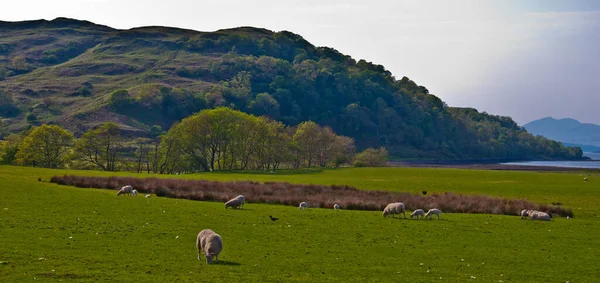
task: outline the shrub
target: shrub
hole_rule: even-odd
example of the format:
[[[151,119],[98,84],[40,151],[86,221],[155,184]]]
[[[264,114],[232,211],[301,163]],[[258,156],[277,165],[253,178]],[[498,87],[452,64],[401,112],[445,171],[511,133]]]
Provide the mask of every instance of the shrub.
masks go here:
[[[110,97],[109,104],[109,105],[115,109],[123,109],[132,105],[133,101],[129,94],[127,90],[117,90],[112,93]]]
[[[369,148],[356,155],[355,158],[354,165],[357,167],[383,167],[387,165],[388,155],[388,151],[384,147],[378,148],[380,149]]]
[[[32,123],[32,122],[36,122],[37,121],[37,117],[36,115],[32,113],[28,113],[26,116],[26,121]]]

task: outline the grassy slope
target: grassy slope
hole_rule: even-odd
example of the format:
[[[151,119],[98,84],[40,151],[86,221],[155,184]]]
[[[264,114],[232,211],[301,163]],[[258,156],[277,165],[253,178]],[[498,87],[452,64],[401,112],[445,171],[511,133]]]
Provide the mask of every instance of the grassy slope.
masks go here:
[[[34,279],[58,279],[140,281],[206,280],[213,281],[392,281],[396,282],[469,281],[499,282],[594,282],[600,273],[600,269],[592,264],[598,257],[599,238],[597,225],[600,199],[599,186],[594,175],[586,184],[578,174],[400,168],[331,170],[320,173],[284,175],[215,173],[183,176],[187,178],[278,180],[305,183],[342,183],[370,189],[448,191],[522,197],[538,201],[560,201],[575,210],[576,218],[543,222],[523,221],[511,216],[443,214],[440,221],[420,221],[385,219],[377,212],[318,210],[300,211],[294,207],[248,204],[243,211],[223,210],[223,204],[158,198],[116,197],[114,191],[65,187],[38,181],[67,171],[0,166],[0,239],[0,260],[9,263],[0,265],[0,281],[12,282]],[[222,264],[210,266],[196,260],[195,239],[197,232],[208,226],[223,236],[225,248],[221,256]],[[105,172],[69,171],[81,175],[113,175]],[[274,225],[267,219],[270,214],[282,219]]]
[[[125,31],[119,31],[96,25],[83,25],[75,20],[71,26],[54,25],[49,23],[30,26],[26,30],[0,26],[0,44],[9,44],[12,48],[9,55],[0,56],[0,66],[9,65],[12,59],[17,56],[26,57],[32,71],[0,81],[0,87],[13,94],[22,112],[19,116],[7,119],[8,129],[15,132],[27,125],[24,117],[29,108],[41,102],[50,100],[53,104],[47,108],[39,108],[31,112],[37,115],[40,121],[49,122],[56,122],[72,130],[89,128],[101,122],[112,121],[122,125],[126,129],[140,128],[138,121],[110,112],[104,107],[111,92],[118,89],[132,89],[149,84],[161,84],[179,87],[194,91],[206,90],[212,86],[212,82],[188,79],[177,76],[174,71],[182,66],[195,67],[208,65],[215,60],[221,60],[208,54],[201,54],[180,50],[171,50],[160,45],[165,42],[171,43],[185,35],[195,38],[201,36],[201,32],[151,27]],[[61,63],[44,63],[39,61],[43,51],[63,47],[69,42],[81,43],[86,48],[81,54]],[[88,97],[72,95],[86,82],[93,83],[93,94]],[[132,46],[135,36],[142,38],[144,43]],[[243,32],[236,30],[220,32],[226,34]],[[36,95],[26,94],[32,90]]]

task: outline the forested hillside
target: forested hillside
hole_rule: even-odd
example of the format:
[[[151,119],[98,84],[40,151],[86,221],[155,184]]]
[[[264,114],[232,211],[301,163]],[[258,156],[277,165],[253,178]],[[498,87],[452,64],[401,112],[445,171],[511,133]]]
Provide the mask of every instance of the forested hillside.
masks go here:
[[[0,22],[0,109],[4,135],[41,123],[56,123],[72,131],[77,135],[104,122],[116,122],[131,135],[144,136],[154,124],[167,130],[173,123],[204,109],[224,106],[256,115],[264,115],[291,126],[310,120],[333,129],[338,134],[354,138],[358,148],[385,146],[393,156],[400,158],[487,159],[522,158],[581,158],[581,151],[541,137],[534,137],[518,126],[510,118],[479,113],[474,109],[451,108],[422,86],[405,77],[398,79],[382,66],[361,60],[356,60],[329,47],[316,47],[298,35],[287,31],[277,32],[249,27],[206,32],[160,27],[145,27],[128,30],[118,30],[81,21],[60,18],[52,21]]]

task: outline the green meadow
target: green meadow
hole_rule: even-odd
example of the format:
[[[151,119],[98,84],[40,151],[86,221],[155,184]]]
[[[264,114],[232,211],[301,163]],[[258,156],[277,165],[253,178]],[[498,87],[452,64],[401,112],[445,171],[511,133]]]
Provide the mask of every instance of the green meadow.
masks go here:
[[[399,168],[349,168],[319,171],[281,171],[274,174],[255,172],[208,173],[157,177],[229,180],[282,181],[293,183],[343,184],[365,189],[401,191],[420,193],[450,192],[520,198],[543,203],[559,202],[573,210],[574,218],[555,218],[549,222],[519,220],[516,216],[478,214],[443,214],[440,220],[420,220],[383,218],[380,212],[322,209],[310,208],[302,212],[296,207],[247,203],[242,210],[224,209],[223,203],[192,201],[178,199],[117,196],[115,191],[61,186],[47,182],[51,176],[67,174],[108,176],[112,175],[149,177],[144,174],[57,170],[7,166],[0,166],[0,282],[62,281],[169,282],[177,281],[214,282],[490,282],[598,282],[600,267],[596,262],[600,257],[600,176],[596,173],[548,173],[451,169]],[[224,244],[219,263],[207,265],[203,256],[198,262],[195,244],[197,233],[204,228],[211,228],[222,236]],[[269,220],[269,214],[280,219],[274,223]]]

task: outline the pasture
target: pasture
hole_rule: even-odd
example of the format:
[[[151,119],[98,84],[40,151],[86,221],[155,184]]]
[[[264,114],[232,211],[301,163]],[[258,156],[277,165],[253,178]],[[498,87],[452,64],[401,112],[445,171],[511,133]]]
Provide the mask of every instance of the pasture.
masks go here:
[[[600,176],[580,173],[549,173],[410,168],[354,168],[307,172],[279,172],[275,174],[227,173],[210,173],[158,177],[181,178],[199,178],[224,181],[235,180],[282,181],[294,183],[345,184],[364,189],[392,190],[419,193],[451,192],[521,198],[544,203],[559,202],[574,211],[574,219],[556,218],[549,222],[525,221],[513,216],[478,214],[441,214],[442,220],[419,220],[383,218],[380,212],[315,209],[300,211],[297,207],[247,203],[243,210],[224,209],[223,203],[191,201],[177,199],[116,196],[116,191],[77,188],[47,183],[53,175],[148,176],[143,174],[58,170],[5,166],[0,167],[0,281],[10,282],[33,281],[83,281],[162,282],[176,281],[281,282],[433,282],[566,282],[595,282],[600,275],[600,268],[595,263],[600,257],[600,227]],[[219,264],[209,265],[196,259],[195,239],[198,231],[209,227],[223,237],[224,247]],[[272,224],[269,214],[281,219]],[[583,182],[583,174],[591,181]]]

